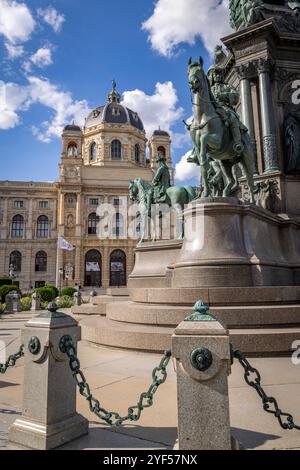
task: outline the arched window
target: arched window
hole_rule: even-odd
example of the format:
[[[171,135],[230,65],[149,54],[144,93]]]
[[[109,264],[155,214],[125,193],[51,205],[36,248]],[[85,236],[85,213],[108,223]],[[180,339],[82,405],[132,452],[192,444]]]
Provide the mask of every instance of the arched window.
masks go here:
[[[139,144],[136,144],[134,150],[134,158],[135,162],[139,162],[140,160],[140,149]]]
[[[114,140],[111,144],[111,159],[114,160],[121,160],[122,156],[122,146],[120,141],[118,140]]]
[[[96,213],[91,213],[88,218],[88,235],[96,235],[97,233],[97,226],[100,220]]]
[[[117,212],[114,216],[113,221],[113,235],[117,237],[123,237],[124,235],[124,219],[122,214],[118,213]]]
[[[161,146],[157,148],[157,153],[165,157],[166,157],[166,151],[165,147]]]
[[[102,258],[100,252],[96,250],[91,250],[86,253],[85,259],[85,286],[94,287],[101,287],[102,283]]]
[[[67,156],[70,157],[77,157],[78,155],[78,151],[77,144],[74,142],[70,142],[68,145],[67,152]]]
[[[37,220],[37,238],[48,238],[49,232],[49,220],[47,216],[40,216]]]
[[[13,217],[12,224],[12,238],[23,238],[24,232],[24,219],[22,215],[17,215]]]
[[[20,252],[18,251],[13,251],[10,255],[10,261],[9,259],[10,266],[14,266],[13,267],[14,272],[16,272],[20,273],[22,269],[22,256]]]
[[[110,286],[117,287],[126,286],[126,256],[124,252],[120,250],[116,250],[111,253],[110,260]]]
[[[47,253],[43,251],[39,251],[36,255],[35,260],[35,272],[47,272]]]
[[[90,161],[96,161],[97,157],[97,146],[95,142],[93,142],[90,147]]]

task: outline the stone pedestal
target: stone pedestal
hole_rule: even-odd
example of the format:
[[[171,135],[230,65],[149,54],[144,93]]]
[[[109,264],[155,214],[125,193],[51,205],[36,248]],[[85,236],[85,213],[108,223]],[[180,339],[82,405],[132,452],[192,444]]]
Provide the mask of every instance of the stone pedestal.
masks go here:
[[[177,368],[178,424],[178,440],[179,450],[231,450],[231,442],[228,388],[228,375],[230,371],[230,350],[228,333],[218,321],[203,321],[184,321],[176,328],[172,338],[172,353],[176,360]]]
[[[32,304],[31,311],[35,312],[41,310],[41,297],[38,293],[34,293],[32,296]]]
[[[129,277],[128,284],[128,288],[138,288],[146,286],[154,287],[170,286],[172,271],[172,267],[174,264],[182,245],[182,240],[163,240],[159,241],[143,243],[138,245],[135,251],[135,263],[134,268]]]
[[[75,320],[62,313],[52,311],[40,315],[29,321],[25,326],[22,332],[22,341],[25,346],[25,359],[23,397],[22,416],[16,420],[10,430],[9,437],[11,442],[30,449],[47,450],[56,448],[79,437],[88,433],[88,421],[76,412],[76,383],[70,371],[68,356],[60,352],[59,345],[61,338],[65,335],[71,336],[75,345],[81,336],[80,329]]]
[[[75,306],[81,306],[82,304],[82,296],[80,292],[79,291],[74,293],[73,298]]]
[[[201,199],[190,205],[185,212],[185,226],[186,238],[180,253],[175,262],[171,287],[240,287],[263,286],[289,286],[296,285],[297,274],[300,264],[299,224],[287,221],[260,208],[242,203],[237,199],[230,198]]]
[[[22,311],[21,300],[20,302],[21,297],[19,293],[17,291],[13,291],[6,295],[5,300],[6,307],[4,313],[7,314],[17,313]]]

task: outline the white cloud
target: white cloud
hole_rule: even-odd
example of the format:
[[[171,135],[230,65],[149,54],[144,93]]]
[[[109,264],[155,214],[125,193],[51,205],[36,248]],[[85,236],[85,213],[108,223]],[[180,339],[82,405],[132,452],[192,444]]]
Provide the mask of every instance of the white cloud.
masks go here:
[[[74,119],[78,125],[83,125],[85,117],[89,114],[90,110],[86,100],[79,101],[73,99],[70,92],[60,90],[58,86],[53,84],[47,79],[34,76],[29,76],[27,85],[21,86],[11,83],[0,82],[0,129],[7,129],[12,128],[19,124],[20,120],[20,112],[28,109],[31,104],[39,104],[52,110],[52,114],[51,119],[42,123],[40,127],[32,126],[32,131],[37,138],[46,143],[50,142],[54,137],[60,137],[64,126],[69,123]]]
[[[82,126],[84,123],[84,119],[86,118],[90,111],[88,104],[86,100],[77,101],[72,99],[71,93],[60,90],[56,85],[52,84],[46,79],[33,76],[28,77],[31,100],[35,103],[39,103],[44,106],[53,110],[54,114],[52,120],[43,122],[40,129],[36,128],[35,134],[41,141],[48,142],[54,137],[60,137],[64,126],[69,123],[74,119],[78,125]]]
[[[7,50],[9,58],[11,59],[15,59],[24,55],[24,47],[21,45],[15,45],[11,43],[8,42],[4,44]]]
[[[140,115],[145,127],[146,132],[148,136],[152,135],[153,131],[160,127],[167,132],[171,132],[171,128],[182,116],[184,111],[182,107],[178,107],[178,98],[176,90],[172,82],[169,81],[164,83],[157,83],[155,87],[155,93],[152,95],[148,95],[143,91],[138,89],[131,91],[125,91],[123,95],[123,104],[129,108],[134,110]]]
[[[32,33],[35,27],[35,22],[29,9],[25,3],[20,3],[14,0],[0,0],[0,32],[6,39],[9,43],[15,44],[25,42],[29,40]]]
[[[38,49],[35,54],[32,55],[30,59],[33,64],[41,68],[52,64],[53,63],[52,58],[52,53],[51,49],[47,47],[43,47],[43,48]]]
[[[175,167],[175,179],[179,182],[190,180],[194,178],[200,178],[200,171],[199,166],[193,163],[189,163],[187,160],[189,156],[191,156],[192,151],[190,150],[184,155],[182,157]]]
[[[55,32],[59,32],[61,30],[62,26],[65,21],[65,19],[64,15],[60,13],[54,8],[49,6],[48,8],[39,8],[38,10],[38,14],[46,23],[52,27]]]
[[[13,128],[18,124],[20,120],[18,112],[27,109],[28,105],[28,94],[27,89],[23,87],[13,83],[6,83],[0,80],[0,129],[9,129]]]
[[[194,45],[197,38],[201,38],[206,49],[210,52],[212,52],[219,39],[230,32],[228,0],[208,0],[156,0],[156,4],[152,16],[142,24],[142,28],[148,32],[151,46],[162,55],[170,57],[175,51],[177,46],[182,43],[187,43],[190,45]]]

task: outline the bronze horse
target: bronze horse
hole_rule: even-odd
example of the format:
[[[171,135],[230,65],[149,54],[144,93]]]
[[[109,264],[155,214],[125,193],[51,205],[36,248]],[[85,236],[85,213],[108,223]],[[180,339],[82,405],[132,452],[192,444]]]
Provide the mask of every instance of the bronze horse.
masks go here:
[[[190,58],[188,72],[190,88],[193,94],[193,123],[188,127],[194,144],[194,152],[201,169],[203,191],[201,197],[207,197],[211,196],[211,190],[208,180],[208,156],[219,162],[224,177],[225,185],[223,193],[223,198],[232,195],[237,188],[238,183],[233,173],[233,166],[238,163],[242,165],[250,191],[250,202],[255,204],[254,195],[254,182],[253,178],[254,168],[254,152],[248,131],[243,133],[242,138],[244,149],[240,156],[236,155],[233,148],[234,144],[230,130],[218,112],[217,107],[212,95],[207,77],[203,68],[203,60],[201,56],[199,63],[193,62]]]

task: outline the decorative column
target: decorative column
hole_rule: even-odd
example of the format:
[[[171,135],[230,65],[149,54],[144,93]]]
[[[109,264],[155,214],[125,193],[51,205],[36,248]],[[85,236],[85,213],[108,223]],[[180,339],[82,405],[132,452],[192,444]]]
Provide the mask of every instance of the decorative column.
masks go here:
[[[274,111],[273,107],[271,86],[270,73],[272,65],[270,59],[264,59],[262,58],[257,61],[257,68],[259,76],[259,85],[260,101],[261,113],[262,127],[263,147],[264,157],[265,173],[271,172],[280,170],[279,169],[276,144],[276,135],[274,123]]]
[[[9,223],[8,222],[8,199],[6,196],[4,200],[3,216],[2,227],[3,225],[2,234],[2,238],[5,239],[10,235],[8,232]]]
[[[81,235],[81,194],[79,193],[77,194],[76,209],[76,237],[80,237]]]
[[[33,199],[31,198],[28,202],[28,217],[27,230],[26,228],[27,234],[27,239],[31,239],[35,237],[35,235],[33,232]]]
[[[81,240],[77,240],[76,245],[75,265],[75,276],[74,281],[78,286],[83,284],[81,277],[81,253],[82,251]]]
[[[64,235],[64,199],[65,195],[61,192],[59,195],[58,219],[58,227],[57,234],[58,232],[58,237]],[[60,270],[63,269],[63,250],[59,249],[58,244],[57,245],[57,250],[56,271],[56,286],[57,288],[61,287],[62,281],[61,277]]]
[[[242,121],[248,129],[251,140],[255,154],[254,169],[254,173],[258,174],[257,152],[257,148],[255,136],[254,118],[253,109],[251,90],[250,76],[253,69],[253,65],[250,61],[249,63],[240,65],[236,67],[237,72],[240,79],[241,110],[241,117]]]

